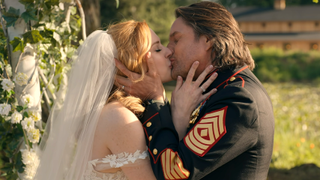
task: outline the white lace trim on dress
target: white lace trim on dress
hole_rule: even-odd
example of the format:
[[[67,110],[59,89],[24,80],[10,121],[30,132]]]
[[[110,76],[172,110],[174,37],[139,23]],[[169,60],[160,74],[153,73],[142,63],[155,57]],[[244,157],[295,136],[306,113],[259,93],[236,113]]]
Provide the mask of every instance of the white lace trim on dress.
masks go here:
[[[143,151],[141,154],[139,149],[134,154],[130,153],[130,154],[125,152],[117,155],[109,155],[102,159],[101,163],[110,163],[110,166],[113,168],[118,168],[123,166],[126,164],[133,163],[137,160],[140,159],[144,159],[148,157],[148,153],[147,151]]]
[[[124,152],[116,155],[108,155],[104,158],[100,159],[96,159],[88,162],[88,166],[85,175],[85,179],[88,180],[97,180],[122,179],[126,179],[124,173],[120,170],[114,173],[106,173],[100,172],[96,170],[96,167],[100,165],[108,165],[104,167],[111,167],[106,169],[110,169],[117,168],[124,166],[128,164],[134,163],[138,160],[142,160],[148,158],[149,156],[148,151],[146,150],[142,152],[138,150],[134,153],[128,153]]]

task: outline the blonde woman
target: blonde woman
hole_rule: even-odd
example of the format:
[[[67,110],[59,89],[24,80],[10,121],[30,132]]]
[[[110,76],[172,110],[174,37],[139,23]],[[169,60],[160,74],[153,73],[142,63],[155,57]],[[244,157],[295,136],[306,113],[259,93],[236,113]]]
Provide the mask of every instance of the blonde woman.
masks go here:
[[[65,101],[61,110],[55,107],[49,118],[45,134],[40,146],[41,150],[40,163],[35,179],[40,180],[91,180],[128,179],[151,180],[155,178],[150,165],[143,128],[138,118],[144,111],[143,101],[124,92],[124,87],[116,88],[114,80],[114,75],[125,76],[115,69],[115,57],[130,70],[140,74],[142,80],[146,73],[155,72],[159,74],[163,82],[171,81],[171,63],[169,59],[172,52],[161,44],[159,37],[151,30],[145,22],[128,21],[110,26],[107,31],[96,31],[91,34],[78,49],[78,53],[69,76],[69,83]],[[199,98],[205,96],[200,94]]]

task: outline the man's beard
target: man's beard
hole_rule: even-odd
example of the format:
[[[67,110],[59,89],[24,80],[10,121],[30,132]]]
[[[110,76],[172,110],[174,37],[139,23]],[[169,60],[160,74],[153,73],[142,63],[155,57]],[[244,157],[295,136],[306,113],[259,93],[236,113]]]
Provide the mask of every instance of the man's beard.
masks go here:
[[[172,65],[171,74],[172,79],[176,81],[178,76],[180,76],[185,80],[187,76],[188,72],[187,70],[187,72],[183,72],[183,70],[179,64],[175,63],[175,65]],[[176,69],[178,68],[180,67],[180,69]]]

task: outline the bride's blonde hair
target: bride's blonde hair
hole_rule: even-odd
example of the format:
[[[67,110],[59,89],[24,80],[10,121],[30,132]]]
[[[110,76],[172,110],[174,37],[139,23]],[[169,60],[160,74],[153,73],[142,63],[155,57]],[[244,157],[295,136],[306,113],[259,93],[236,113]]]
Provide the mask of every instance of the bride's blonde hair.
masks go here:
[[[126,66],[128,70],[141,74],[141,78],[136,81],[142,80],[145,75],[145,71],[143,64],[145,64],[145,57],[147,53],[151,47],[151,34],[150,29],[146,22],[140,22],[131,20],[129,21],[123,22],[109,26],[108,31],[107,31],[112,37],[115,43],[117,49],[118,55],[117,59]],[[123,90],[114,86],[107,102],[115,101],[119,101],[123,105],[130,110],[139,117],[143,113],[144,109],[141,99],[131,96],[127,95]],[[118,70],[116,74],[121,76],[126,77],[122,72]]]

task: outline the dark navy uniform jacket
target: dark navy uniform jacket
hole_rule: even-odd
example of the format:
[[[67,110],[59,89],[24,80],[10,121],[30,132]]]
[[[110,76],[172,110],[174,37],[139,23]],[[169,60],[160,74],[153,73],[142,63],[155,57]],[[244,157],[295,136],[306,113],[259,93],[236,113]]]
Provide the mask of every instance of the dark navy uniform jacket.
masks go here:
[[[187,134],[180,142],[178,136],[173,124],[169,104],[150,102],[146,107],[143,118],[140,119],[143,125],[145,131],[152,168],[157,179],[190,179],[197,180],[201,179],[208,180],[266,180],[271,159],[273,147],[274,127],[274,120],[272,104],[270,98],[260,82],[246,65],[240,68],[218,71],[218,77],[210,86],[207,91],[216,88],[219,90],[205,101],[195,122],[187,130]]]

